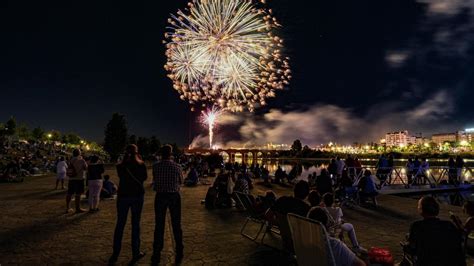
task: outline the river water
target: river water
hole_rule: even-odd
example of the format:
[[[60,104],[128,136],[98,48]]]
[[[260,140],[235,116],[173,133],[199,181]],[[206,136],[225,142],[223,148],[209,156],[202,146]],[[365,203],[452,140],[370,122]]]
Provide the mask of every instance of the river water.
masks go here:
[[[264,165],[269,171],[272,176],[280,165],[285,172],[289,173],[294,166],[299,164],[302,165],[303,170],[298,179],[306,180],[308,175],[315,173],[319,175],[322,168],[327,167],[331,159],[267,159],[259,158],[255,161],[259,166]],[[442,172],[444,167],[447,165],[447,159],[426,159],[430,165],[430,174],[436,177],[443,179],[446,174]],[[407,159],[394,159],[394,166],[400,170],[401,179],[407,180],[405,167]],[[465,159],[465,165],[467,168],[463,173],[464,181],[470,181],[473,175],[471,171],[471,167],[474,167],[474,160]],[[378,159],[359,159],[363,167],[373,168],[377,163]],[[245,162],[248,166],[254,163],[251,157]],[[242,158],[237,156],[235,158],[235,162],[242,163]]]

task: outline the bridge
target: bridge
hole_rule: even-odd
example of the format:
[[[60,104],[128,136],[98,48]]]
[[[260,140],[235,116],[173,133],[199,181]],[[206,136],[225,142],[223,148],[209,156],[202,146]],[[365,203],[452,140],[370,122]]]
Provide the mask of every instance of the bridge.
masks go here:
[[[193,154],[204,154],[217,153],[221,155],[225,158],[230,162],[234,162],[236,157],[236,156],[240,156],[245,163],[250,157],[254,163],[259,159],[273,158],[278,157],[280,151],[276,150],[255,149],[249,148],[239,148],[217,149],[194,148],[192,149],[186,149],[184,153]]]

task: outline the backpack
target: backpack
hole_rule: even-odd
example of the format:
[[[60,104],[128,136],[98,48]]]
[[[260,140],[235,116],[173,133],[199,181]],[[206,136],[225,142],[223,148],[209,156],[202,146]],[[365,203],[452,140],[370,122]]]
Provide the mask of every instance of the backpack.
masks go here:
[[[76,169],[75,168],[72,162],[70,162],[66,171],[66,175],[69,177],[76,177],[77,175]]]

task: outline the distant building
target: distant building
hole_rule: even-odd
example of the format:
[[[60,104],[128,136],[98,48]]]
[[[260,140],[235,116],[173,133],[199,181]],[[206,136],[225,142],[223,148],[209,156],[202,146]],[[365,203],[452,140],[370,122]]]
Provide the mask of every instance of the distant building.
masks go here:
[[[444,133],[436,134],[432,135],[432,142],[436,143],[437,144],[443,144],[447,142],[464,142],[462,141],[470,142],[472,141],[474,133],[474,128],[471,133],[470,128],[469,130],[463,131],[459,131],[452,133]]]
[[[432,137],[432,142],[436,143],[437,144],[443,144],[447,142],[456,142],[457,140],[457,134],[455,133],[440,133],[436,134],[433,134]]]
[[[474,139],[474,128],[467,128],[469,129],[465,129],[464,134],[464,136],[465,140],[469,142],[469,144],[470,142],[471,144]]]
[[[417,144],[417,137],[409,135],[408,131],[406,130],[404,131],[386,133],[385,138],[385,145],[388,147],[395,147],[393,146],[403,147],[414,144]]]
[[[416,137],[416,145],[422,146],[421,145],[429,144],[430,140],[429,138],[420,137]]]

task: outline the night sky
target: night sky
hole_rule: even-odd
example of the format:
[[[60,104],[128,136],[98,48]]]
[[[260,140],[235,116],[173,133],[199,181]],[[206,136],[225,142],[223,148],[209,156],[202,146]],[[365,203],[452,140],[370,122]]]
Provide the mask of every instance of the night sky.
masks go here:
[[[346,142],[367,136],[374,137],[387,130],[408,129],[415,132],[423,131],[427,133],[453,131],[474,125],[472,102],[474,98],[474,42],[473,1],[448,0],[444,1],[381,0],[339,1],[315,0],[268,0],[270,5],[283,27],[279,33],[285,40],[285,53],[291,57],[293,77],[290,87],[269,102],[269,106],[253,115],[243,114],[237,131],[244,136],[234,138],[247,141],[260,138],[276,142],[286,142],[297,136],[312,144],[334,139]],[[164,55],[163,35],[169,14],[185,7],[187,1],[177,0],[135,1],[1,1],[0,6],[0,85],[1,91],[0,120],[5,121],[11,115],[31,126],[75,132],[82,136],[99,141],[103,140],[103,128],[114,111],[126,114],[131,133],[147,136],[155,135],[163,141],[189,144],[193,137],[206,131],[195,122],[196,113],[191,115],[188,104],[180,100],[163,68],[166,59]],[[291,123],[298,115],[314,122],[300,126],[311,127],[289,135],[283,123],[298,126]],[[276,113],[290,120],[276,120],[268,116]],[[248,131],[266,131],[270,126],[272,130],[261,136]],[[249,127],[250,120],[259,122]]]

